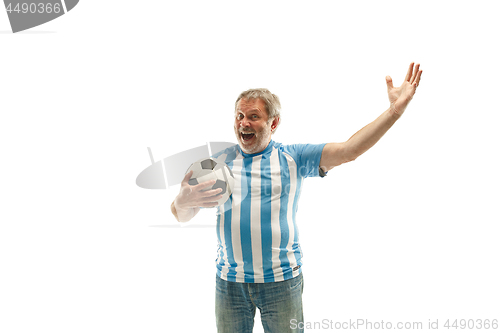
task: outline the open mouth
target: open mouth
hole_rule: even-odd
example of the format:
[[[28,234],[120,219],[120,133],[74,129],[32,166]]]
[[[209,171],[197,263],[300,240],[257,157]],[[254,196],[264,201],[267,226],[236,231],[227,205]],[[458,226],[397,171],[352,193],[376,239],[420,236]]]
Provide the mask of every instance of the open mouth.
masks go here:
[[[254,133],[244,134],[245,133],[240,133],[240,135],[243,141],[250,141],[255,135]]]

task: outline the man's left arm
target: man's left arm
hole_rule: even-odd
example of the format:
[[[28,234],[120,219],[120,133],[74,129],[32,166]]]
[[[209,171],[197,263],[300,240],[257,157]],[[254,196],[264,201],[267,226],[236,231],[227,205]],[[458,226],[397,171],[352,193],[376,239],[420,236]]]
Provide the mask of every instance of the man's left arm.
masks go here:
[[[400,87],[393,87],[392,80],[388,75],[386,78],[390,107],[381,115],[375,120],[361,129],[345,142],[341,143],[329,143],[324,146],[321,157],[320,166],[324,171],[328,171],[334,167],[354,160],[373,146],[392,126],[402,115],[415,93],[416,89],[419,84],[422,71],[418,69],[421,65],[417,64],[414,69],[414,63],[411,63],[404,82]]]

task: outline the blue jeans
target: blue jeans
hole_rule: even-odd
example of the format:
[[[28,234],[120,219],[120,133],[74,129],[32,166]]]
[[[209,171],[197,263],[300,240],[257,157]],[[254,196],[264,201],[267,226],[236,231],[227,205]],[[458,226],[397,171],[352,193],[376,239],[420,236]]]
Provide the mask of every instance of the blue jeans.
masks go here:
[[[259,308],[261,316],[262,324],[266,333],[274,333],[303,332],[303,329],[299,329],[297,325],[292,325],[291,322],[296,324],[303,322],[302,294],[303,290],[303,277],[301,273],[299,276],[285,281],[265,283],[242,283],[225,281],[216,275],[216,300],[215,304],[216,312],[216,320],[218,333],[252,333],[256,308]],[[292,331],[291,326],[296,328]]]

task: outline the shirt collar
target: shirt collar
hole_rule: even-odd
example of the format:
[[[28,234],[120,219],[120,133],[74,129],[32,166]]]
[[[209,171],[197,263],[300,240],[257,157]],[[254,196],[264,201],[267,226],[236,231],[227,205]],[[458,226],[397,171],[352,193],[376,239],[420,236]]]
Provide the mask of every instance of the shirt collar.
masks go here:
[[[253,154],[248,154],[244,153],[239,145],[238,144],[238,148],[240,152],[244,158],[248,157],[252,157],[260,155],[267,153],[271,151],[273,146],[274,146],[274,140],[273,142],[272,138],[268,145],[263,151]]]

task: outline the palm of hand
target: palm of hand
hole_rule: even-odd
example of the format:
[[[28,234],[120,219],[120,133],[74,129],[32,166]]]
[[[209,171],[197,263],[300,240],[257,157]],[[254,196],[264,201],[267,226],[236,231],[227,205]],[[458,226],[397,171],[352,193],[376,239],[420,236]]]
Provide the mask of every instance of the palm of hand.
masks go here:
[[[391,110],[396,114],[401,115],[404,111],[413,97],[420,80],[422,70],[419,70],[419,63],[415,67],[415,71],[413,71],[414,63],[411,63],[407,74],[404,83],[399,87],[394,87],[392,83],[392,79],[387,75],[386,80],[389,100],[391,104]]]

